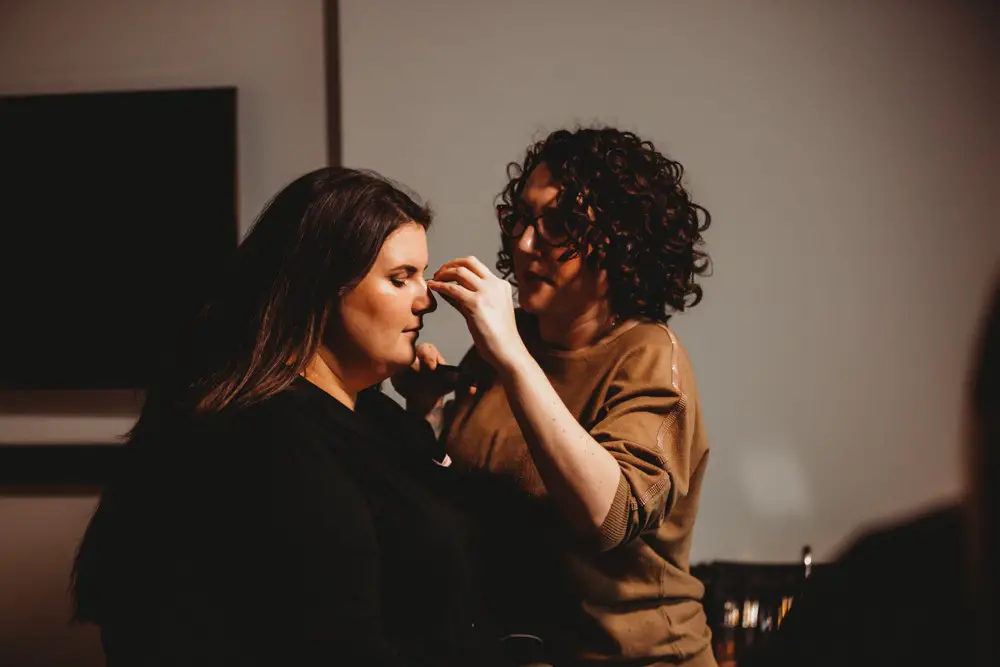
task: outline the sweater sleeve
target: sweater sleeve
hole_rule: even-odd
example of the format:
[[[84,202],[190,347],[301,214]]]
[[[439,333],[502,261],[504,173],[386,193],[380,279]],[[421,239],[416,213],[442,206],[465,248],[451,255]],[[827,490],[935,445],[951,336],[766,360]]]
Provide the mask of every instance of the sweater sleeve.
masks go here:
[[[589,429],[591,436],[616,458],[621,471],[617,491],[608,514],[600,530],[600,548],[607,550],[632,541],[646,531],[655,530],[665,518],[678,497],[687,493],[693,464],[692,460],[696,426],[696,398],[689,391],[694,387],[685,353],[672,333],[665,329],[662,344],[648,344],[631,351],[616,368],[596,423]]]

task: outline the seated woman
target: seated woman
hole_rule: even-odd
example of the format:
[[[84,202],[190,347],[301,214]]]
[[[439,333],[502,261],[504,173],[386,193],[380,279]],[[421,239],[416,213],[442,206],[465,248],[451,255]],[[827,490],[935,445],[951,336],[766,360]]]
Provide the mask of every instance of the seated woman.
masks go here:
[[[422,318],[436,307],[422,275],[427,263],[426,231],[432,214],[395,186],[373,173],[326,167],[293,181],[267,206],[228,267],[186,341],[149,392],[142,413],[127,441],[125,462],[108,486],[82,541],[75,566],[76,619],[99,624],[109,665],[494,665],[498,640],[480,614],[461,518],[442,492],[451,471],[435,462],[441,456],[431,429],[378,392],[379,382],[412,363]]]

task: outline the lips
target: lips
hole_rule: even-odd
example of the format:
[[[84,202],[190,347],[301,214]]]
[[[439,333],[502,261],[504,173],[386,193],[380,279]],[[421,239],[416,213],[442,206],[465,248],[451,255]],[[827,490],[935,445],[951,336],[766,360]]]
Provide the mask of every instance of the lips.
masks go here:
[[[544,283],[552,285],[554,283],[548,278],[531,271],[527,271],[525,275],[525,281],[529,283]]]

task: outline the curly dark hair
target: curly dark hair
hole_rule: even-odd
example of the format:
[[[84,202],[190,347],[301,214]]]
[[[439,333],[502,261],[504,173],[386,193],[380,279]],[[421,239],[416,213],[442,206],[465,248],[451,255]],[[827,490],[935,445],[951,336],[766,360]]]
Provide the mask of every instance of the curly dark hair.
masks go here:
[[[711,272],[711,258],[702,250],[703,234],[712,220],[706,208],[694,203],[682,184],[683,166],[658,152],[652,143],[626,131],[606,127],[556,131],[528,148],[523,163],[510,162],[507,169],[509,182],[497,198],[497,215],[503,232],[509,232],[513,221],[527,217],[521,197],[531,172],[544,161],[561,190],[554,209],[567,252],[560,259],[583,255],[592,267],[607,270],[611,310],[622,318],[639,317],[666,323],[673,312],[683,311],[701,302],[702,288],[695,279]],[[512,283],[514,235],[502,233],[503,245],[498,255],[497,270]]]

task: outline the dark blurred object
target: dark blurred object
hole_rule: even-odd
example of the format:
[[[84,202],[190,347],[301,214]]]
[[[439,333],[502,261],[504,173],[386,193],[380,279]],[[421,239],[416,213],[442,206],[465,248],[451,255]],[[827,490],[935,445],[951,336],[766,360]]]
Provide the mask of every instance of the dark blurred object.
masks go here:
[[[975,632],[978,665],[996,665],[1000,660],[1000,615],[996,612],[1000,597],[1000,578],[997,573],[1000,556],[998,545],[1000,541],[1000,421],[1000,274],[998,274],[981,328],[970,386],[969,426],[967,431],[966,461],[969,497],[967,502],[969,518],[968,581],[975,613]]]
[[[824,564],[814,564],[810,546],[803,547],[801,563],[770,564],[717,561],[694,566],[691,572],[704,583],[706,590],[704,605],[713,637],[713,652],[720,667],[734,667],[748,651],[778,629],[810,576],[827,570],[831,566]]]
[[[907,665],[964,666],[973,664],[973,616],[964,588],[965,559],[964,518],[961,507],[951,506],[887,528],[864,533],[831,567],[815,571],[801,590],[778,632],[766,637],[740,655],[740,667],[861,666]]]
[[[452,365],[439,363],[435,370],[436,373],[442,375],[450,384],[471,386],[475,384],[475,378],[466,372],[460,367]]]
[[[545,645],[541,638],[530,634],[511,634],[502,638],[501,642],[503,647],[502,653],[505,663],[513,667],[552,667],[546,655]]]

